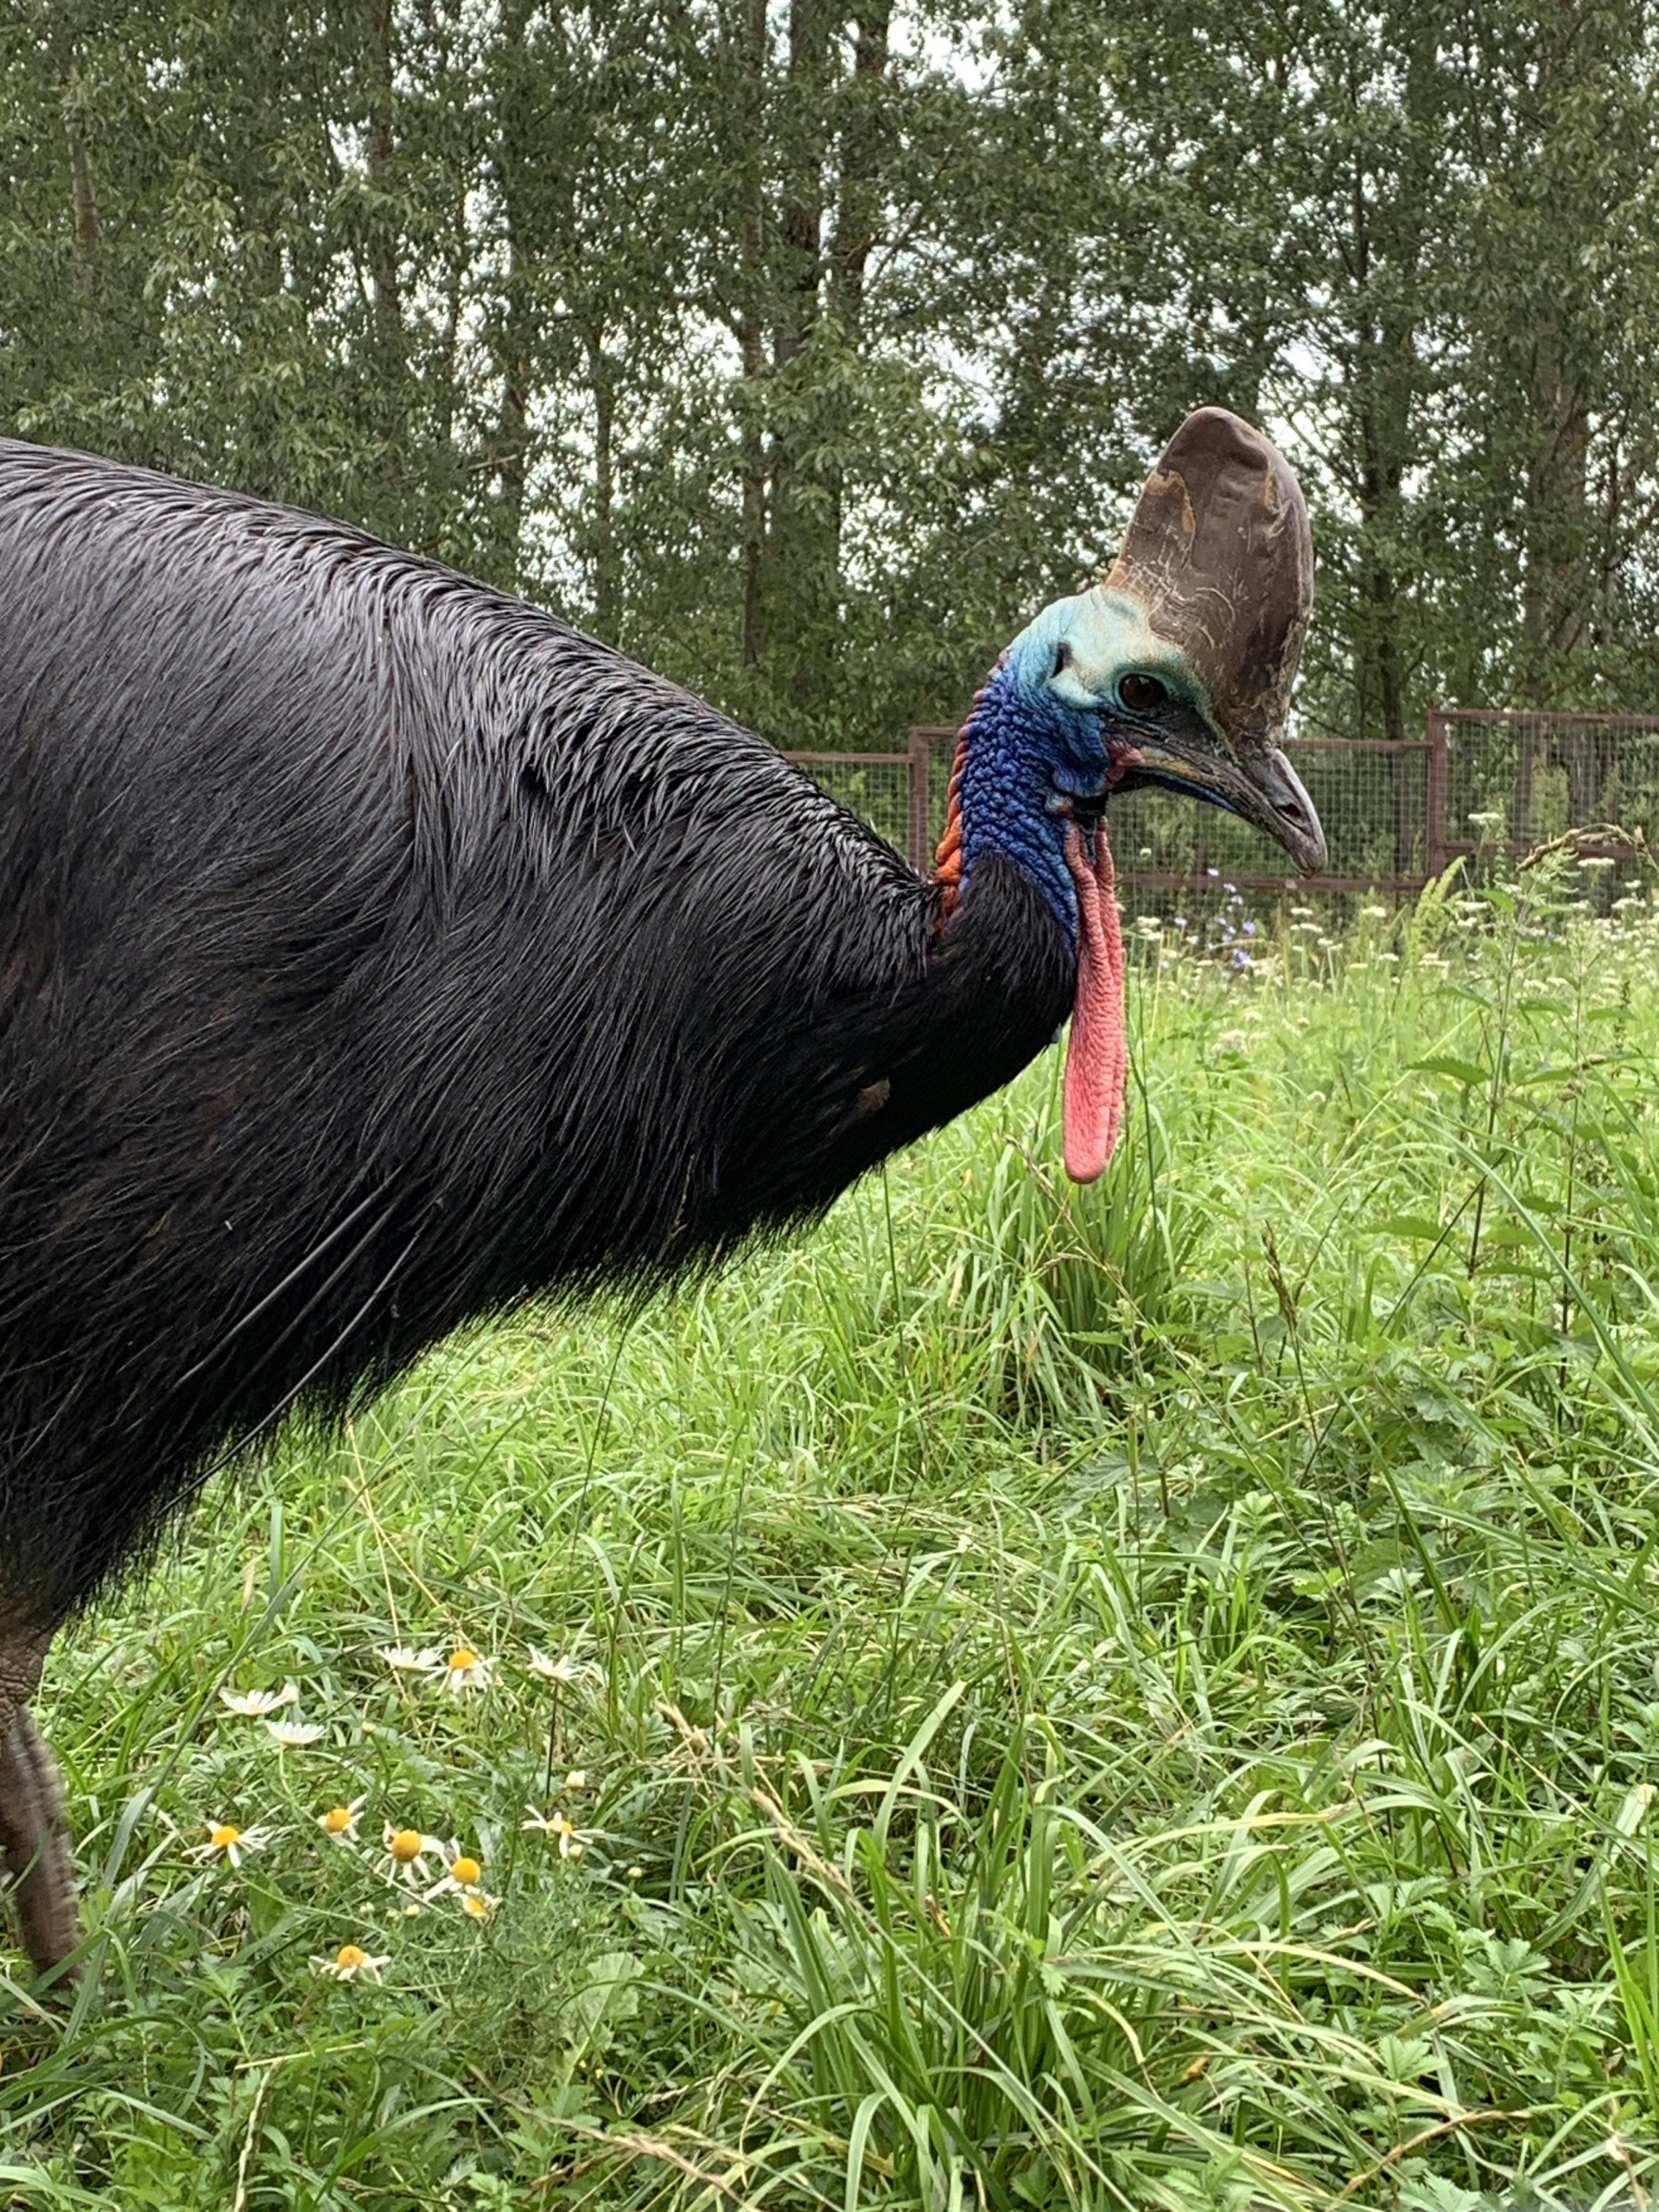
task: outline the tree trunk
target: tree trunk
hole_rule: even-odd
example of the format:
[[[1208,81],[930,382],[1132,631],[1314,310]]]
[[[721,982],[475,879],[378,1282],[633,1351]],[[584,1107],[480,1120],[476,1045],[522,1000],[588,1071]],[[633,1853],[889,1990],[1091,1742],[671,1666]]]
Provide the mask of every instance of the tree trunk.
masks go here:
[[[1389,148],[1357,144],[1350,184],[1354,315],[1353,343],[1354,419],[1361,531],[1357,588],[1363,612],[1359,637],[1366,675],[1362,694],[1380,736],[1399,747],[1408,740],[1411,601],[1398,573],[1406,527],[1405,485],[1415,453],[1414,407],[1421,383],[1418,328],[1426,246],[1433,220],[1442,143],[1444,98],[1435,40],[1421,25],[1408,29],[1402,102],[1408,130],[1393,168]],[[1420,787],[1402,750],[1392,754],[1391,838],[1395,876],[1410,877],[1419,867],[1424,811]]]
[[[783,386],[772,423],[768,560],[771,643],[779,679],[794,697],[817,694],[828,594],[833,622],[837,546],[829,493],[809,455],[823,442],[806,353],[818,327],[824,271],[823,242],[826,103],[837,0],[791,0],[789,19],[789,57],[781,133],[784,180],[772,350],[773,370]]]
[[[73,62],[65,66],[60,76],[65,124],[70,154],[74,246],[74,283],[82,308],[83,338],[90,347],[94,334],[97,315],[98,267],[103,228],[83,115],[80,109],[79,73]]]
[[[1528,529],[1522,624],[1529,698],[1541,705],[1559,703],[1560,667],[1581,640],[1589,585],[1586,560],[1589,423],[1583,400],[1575,385],[1562,372],[1559,331],[1547,328],[1539,336],[1535,371],[1535,448],[1526,481]]]
[[[846,121],[840,135],[840,191],[834,235],[830,251],[830,303],[831,314],[848,334],[856,333],[861,324],[867,271],[881,213],[885,129],[878,102],[889,60],[892,0],[865,0],[857,18],[852,88]]]
[[[524,522],[529,470],[535,347],[531,257],[525,242],[526,214],[520,189],[528,134],[538,126],[527,39],[535,0],[505,0],[500,16],[502,50],[497,121],[496,164],[506,251],[503,302],[493,350],[501,393],[491,458],[499,493],[494,581],[512,589],[521,581]]]
[[[391,197],[396,159],[394,112],[393,0],[367,0],[366,73],[369,95],[369,116],[365,148],[372,215],[370,268],[377,340],[387,367],[401,364],[404,335],[398,261],[398,224]]]
[[[766,583],[768,526],[767,468],[764,409],[766,368],[765,344],[766,233],[762,143],[765,115],[766,75],[769,48],[766,0],[744,0],[738,41],[745,163],[742,216],[740,228],[741,302],[737,331],[742,372],[741,461],[742,665],[753,669],[764,659],[767,648]]]
[[[584,340],[594,409],[594,474],[590,563],[593,582],[594,632],[601,639],[614,644],[620,597],[613,530],[615,373],[604,348],[602,332],[588,332]]]

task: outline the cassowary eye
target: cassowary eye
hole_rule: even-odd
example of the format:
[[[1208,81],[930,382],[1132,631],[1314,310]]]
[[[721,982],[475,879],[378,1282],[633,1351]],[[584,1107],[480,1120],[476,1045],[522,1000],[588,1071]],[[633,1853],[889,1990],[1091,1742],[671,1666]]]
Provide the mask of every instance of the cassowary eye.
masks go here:
[[[1157,679],[1143,673],[1131,672],[1122,678],[1118,685],[1118,696],[1122,706],[1131,713],[1149,714],[1163,703],[1168,696],[1166,687]]]

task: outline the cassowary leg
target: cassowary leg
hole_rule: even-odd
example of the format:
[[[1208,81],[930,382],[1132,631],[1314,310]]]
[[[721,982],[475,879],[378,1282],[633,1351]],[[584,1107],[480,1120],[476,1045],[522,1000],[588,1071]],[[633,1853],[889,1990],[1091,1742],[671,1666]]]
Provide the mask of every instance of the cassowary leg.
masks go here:
[[[78,1936],[75,1884],[61,1778],[29,1707],[38,1685],[50,1635],[0,1638],[0,1853],[7,1878],[5,1891],[26,1954],[38,1974],[58,1966],[74,1948]]]

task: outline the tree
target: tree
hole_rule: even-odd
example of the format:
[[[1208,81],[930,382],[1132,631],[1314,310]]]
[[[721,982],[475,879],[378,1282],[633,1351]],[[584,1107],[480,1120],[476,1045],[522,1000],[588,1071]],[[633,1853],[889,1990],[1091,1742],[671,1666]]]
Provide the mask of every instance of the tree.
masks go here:
[[[785,741],[896,743],[906,722],[954,715],[1022,614],[1107,558],[1146,465],[1188,406],[1221,400],[1277,432],[1309,485],[1322,569],[1303,709],[1312,723],[1349,734],[1406,736],[1436,698],[1652,706],[1659,691],[1649,536],[1659,505],[1659,229],[1654,219],[1656,27],[1649,0],[1508,0],[1478,10],[1445,0],[958,0],[900,15],[879,0],[201,0],[28,2],[0,31],[0,152],[10,194],[0,242],[0,417],[22,435],[89,446],[329,510],[552,604]]]

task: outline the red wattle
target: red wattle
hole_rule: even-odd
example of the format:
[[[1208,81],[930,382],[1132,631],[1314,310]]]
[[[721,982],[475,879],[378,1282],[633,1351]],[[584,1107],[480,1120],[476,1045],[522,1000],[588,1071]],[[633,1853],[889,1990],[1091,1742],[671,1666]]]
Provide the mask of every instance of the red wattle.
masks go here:
[[[1095,831],[1095,861],[1091,869],[1077,828],[1071,826],[1065,839],[1065,859],[1076,888],[1078,918],[1077,985],[1064,1083],[1064,1158],[1066,1173],[1075,1182],[1089,1183],[1099,1177],[1113,1154],[1120,1130],[1127,1077],[1123,950],[1115,891],[1115,871],[1103,818]]]

